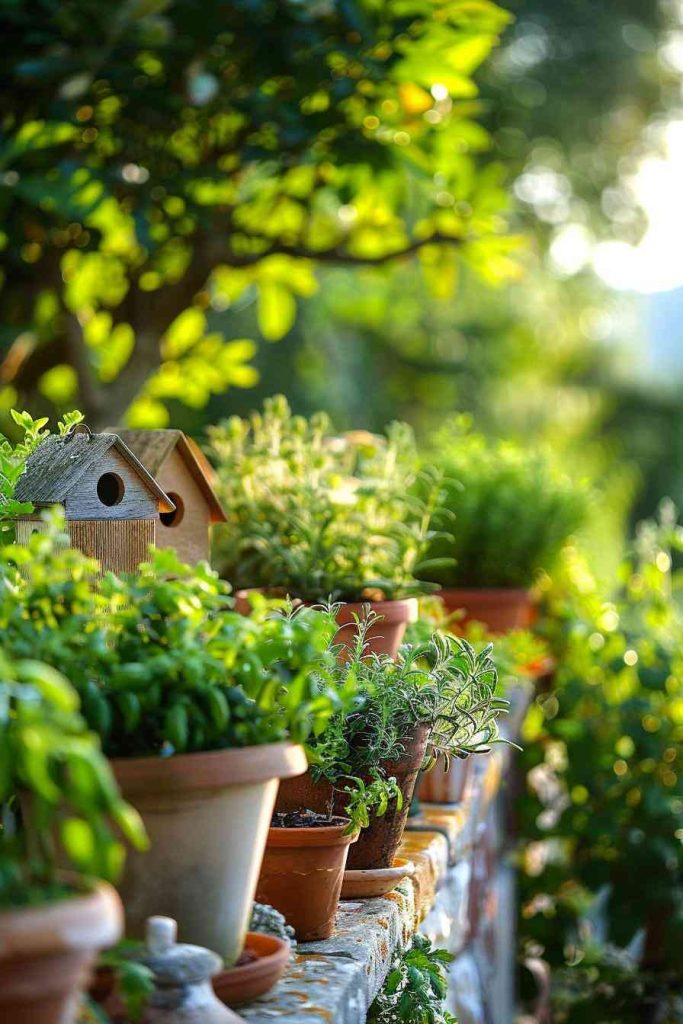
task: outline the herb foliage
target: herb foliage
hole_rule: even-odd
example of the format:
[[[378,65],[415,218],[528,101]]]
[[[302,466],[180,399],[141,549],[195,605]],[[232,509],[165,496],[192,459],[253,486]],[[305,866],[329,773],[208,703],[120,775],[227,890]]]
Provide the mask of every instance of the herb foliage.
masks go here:
[[[430,585],[417,580],[417,575],[430,567],[423,561],[428,544],[436,540],[441,483],[437,473],[424,471],[421,478],[421,499],[411,490],[418,476],[417,457],[412,431],[406,424],[391,423],[384,438],[361,430],[337,437],[326,414],[320,412],[309,419],[293,415],[284,396],[266,399],[262,413],[254,413],[247,421],[236,416],[210,429],[210,454],[217,465],[220,493],[229,521],[216,532],[215,560],[221,572],[236,588],[259,588],[287,593],[305,601],[351,601],[401,598],[430,589]]]

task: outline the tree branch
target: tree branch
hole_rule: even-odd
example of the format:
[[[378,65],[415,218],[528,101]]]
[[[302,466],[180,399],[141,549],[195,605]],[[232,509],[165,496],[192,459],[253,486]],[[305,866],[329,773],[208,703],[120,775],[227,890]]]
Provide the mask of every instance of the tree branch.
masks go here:
[[[414,239],[401,249],[374,256],[361,256],[350,253],[338,245],[324,250],[315,250],[303,245],[277,242],[268,245],[268,249],[255,253],[237,253],[229,242],[225,254],[220,262],[233,267],[244,267],[251,266],[272,255],[286,255],[291,257],[326,263],[353,266],[364,266],[381,265],[394,260],[412,255],[428,245],[436,244],[462,246],[466,240],[437,232],[423,239]],[[249,239],[268,243],[272,241],[265,236],[257,236],[250,234]]]

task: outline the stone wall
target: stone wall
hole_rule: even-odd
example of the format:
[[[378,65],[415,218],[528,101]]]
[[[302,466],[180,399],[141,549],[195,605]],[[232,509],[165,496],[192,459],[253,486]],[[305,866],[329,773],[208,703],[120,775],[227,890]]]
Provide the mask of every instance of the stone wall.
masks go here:
[[[515,881],[507,850],[506,784],[515,750],[500,744],[488,756],[475,756],[475,769],[460,805],[423,804],[418,815],[411,818],[399,854],[417,863],[416,873],[385,898],[341,902],[335,937],[327,941],[299,945],[286,976],[270,994],[239,1010],[243,1019],[251,1024],[285,1021],[289,1024],[364,1024],[369,1006],[385,980],[395,950],[406,945],[418,929],[457,957],[451,966],[448,1007],[463,1024],[513,1024],[514,1010]],[[517,701],[518,713],[511,718],[509,731],[514,733],[524,708]]]

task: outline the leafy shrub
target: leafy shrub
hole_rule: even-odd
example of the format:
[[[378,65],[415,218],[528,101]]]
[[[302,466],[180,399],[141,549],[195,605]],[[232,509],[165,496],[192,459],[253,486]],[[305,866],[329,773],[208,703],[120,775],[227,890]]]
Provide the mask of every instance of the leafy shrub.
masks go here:
[[[306,601],[332,601],[403,597],[430,588],[415,579],[432,535],[428,523],[433,519],[440,486],[431,473],[423,481],[424,501],[409,493],[416,476],[416,453],[411,430],[404,424],[392,423],[385,438],[359,431],[340,437],[334,435],[328,417],[320,412],[309,420],[292,414],[285,398],[280,396],[265,401],[263,413],[253,413],[248,421],[234,417],[209,430],[211,454],[218,468],[219,490],[229,521],[216,532],[215,559],[221,573],[237,588],[261,588],[284,592]]]
[[[623,948],[641,932],[645,967],[679,972],[683,963],[683,871],[681,817],[683,809],[683,612],[677,593],[680,581],[672,569],[674,552],[683,550],[683,534],[671,504],[664,505],[658,522],[643,524],[621,572],[621,584],[616,594],[602,593],[580,553],[571,547],[545,595],[546,613],[541,623],[557,658],[556,692],[539,697],[525,723],[528,798],[520,808],[526,845],[522,863],[522,940],[557,969],[574,969],[587,957],[591,937],[577,929],[577,921],[598,890],[606,894],[600,910],[600,930],[606,941]]]
[[[113,756],[180,753],[272,742],[288,737],[300,741],[321,727],[339,705],[336,693],[324,684],[324,665],[334,657],[328,647],[336,629],[332,617],[322,610],[302,609],[296,614],[273,614],[266,606],[248,618],[232,612],[228,588],[205,564],[192,569],[180,563],[171,550],[155,550],[136,575],[96,577],[97,564],[59,542],[59,519],[48,534],[34,534],[26,547],[7,547],[0,560],[0,626],[6,647],[18,658],[31,654],[67,671],[82,696],[84,716],[101,737],[106,754]]]
[[[22,433],[21,439],[15,443],[0,433],[0,543],[7,543],[14,538],[14,521],[18,516],[30,513],[34,507],[28,503],[18,501],[13,497],[18,482],[24,471],[27,459],[49,434],[47,418],[33,419],[29,413],[11,410],[11,417]],[[59,433],[64,434],[74,425],[82,420],[82,414],[78,412],[70,412],[58,424]]]
[[[540,569],[551,569],[562,546],[571,534],[581,526],[587,511],[587,492],[563,473],[543,451],[519,447],[509,442],[492,441],[470,431],[465,417],[443,429],[433,440],[428,456],[443,472],[441,513],[452,515],[448,535],[441,534],[432,540],[426,556],[440,561],[420,573],[424,578],[448,587],[529,587]]]
[[[468,642],[437,632],[422,644],[401,646],[397,659],[366,651],[366,634],[377,618],[369,611],[359,622],[358,635],[348,657],[335,663],[329,674],[342,703],[351,707],[333,715],[322,730],[309,740],[309,760],[314,778],[324,778],[348,796],[347,812],[354,823],[367,826],[369,810],[382,814],[391,800],[397,797],[397,788],[381,767],[384,762],[398,759],[404,750],[403,744],[418,726],[427,725],[429,732],[427,766],[432,765],[438,757],[462,757],[485,750],[498,739],[497,719],[508,703],[495,695],[497,679],[490,646],[477,655]]]
[[[453,1015],[443,1009],[447,988],[447,967],[455,957],[444,949],[433,949],[429,938],[416,934],[411,945],[407,950],[396,955],[382,990],[369,1008],[368,1024],[458,1024]]]
[[[85,884],[91,878],[116,879],[123,864],[124,848],[118,836],[122,833],[135,847],[144,848],[146,838],[138,813],[121,799],[96,737],[89,731],[79,712],[78,695],[63,675],[50,666],[32,659],[11,660],[4,651],[0,651],[0,807],[4,805],[3,826],[0,830],[0,907],[35,903],[64,894],[65,888],[56,869],[61,859],[54,840],[57,833],[67,862]],[[19,812],[19,795],[23,798]]]

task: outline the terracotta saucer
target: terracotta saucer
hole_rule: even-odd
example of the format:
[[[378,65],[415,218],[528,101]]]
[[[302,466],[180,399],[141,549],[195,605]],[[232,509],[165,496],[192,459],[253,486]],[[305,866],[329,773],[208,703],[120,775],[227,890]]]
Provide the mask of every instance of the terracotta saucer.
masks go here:
[[[345,870],[341,894],[341,899],[353,899],[375,897],[385,895],[392,890],[402,881],[415,873],[416,867],[415,862],[399,857],[395,857],[392,867],[376,869],[350,870]]]
[[[270,991],[284,974],[291,955],[290,945],[284,940],[266,933],[248,932],[245,941],[244,952],[251,955],[249,962],[222,971],[213,978],[212,982],[215,993],[222,1002],[230,1007],[249,1002]]]

